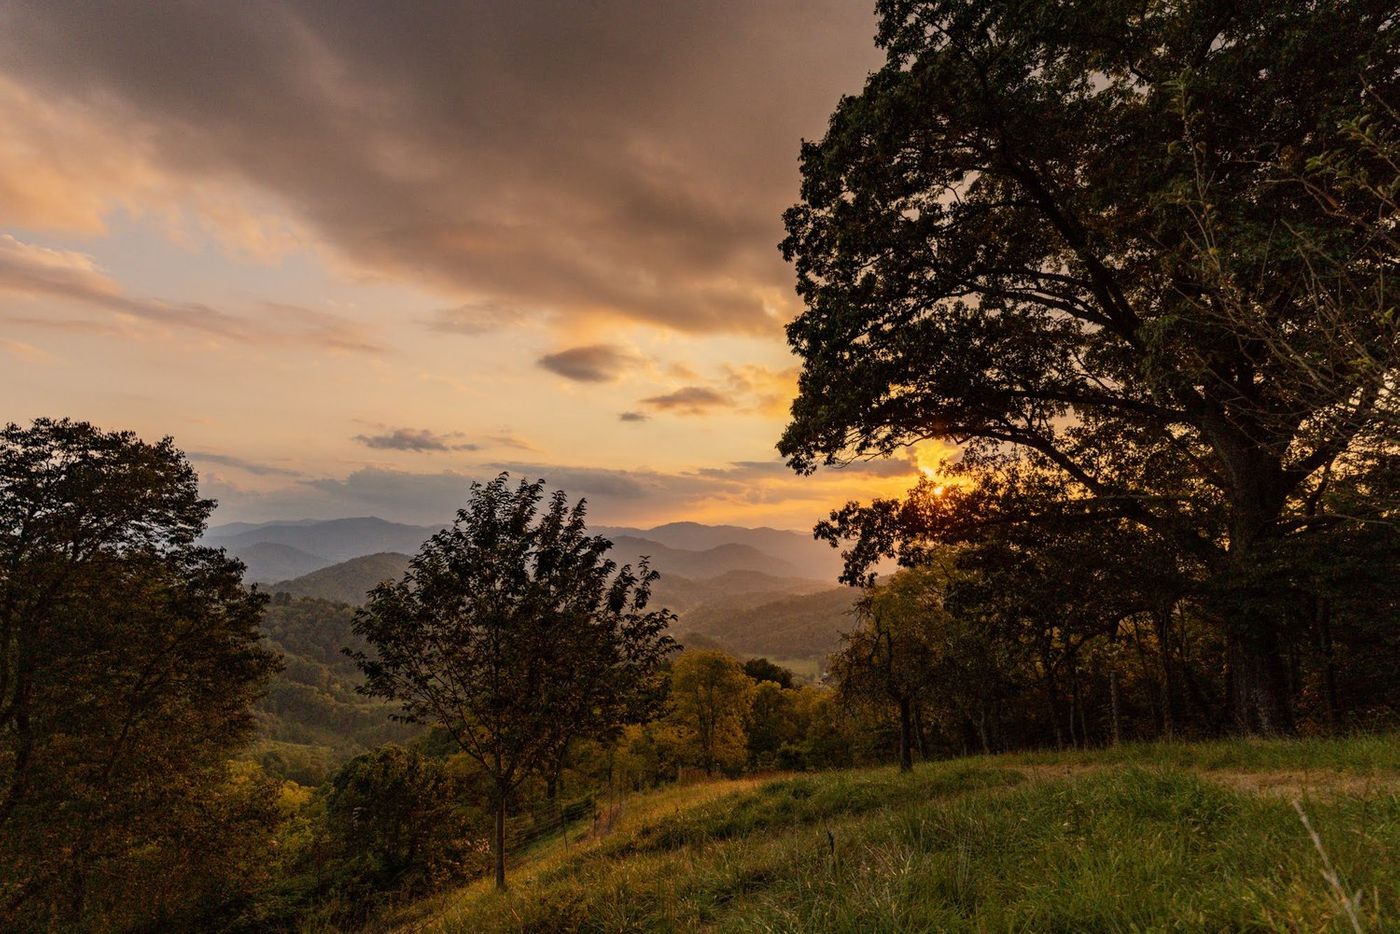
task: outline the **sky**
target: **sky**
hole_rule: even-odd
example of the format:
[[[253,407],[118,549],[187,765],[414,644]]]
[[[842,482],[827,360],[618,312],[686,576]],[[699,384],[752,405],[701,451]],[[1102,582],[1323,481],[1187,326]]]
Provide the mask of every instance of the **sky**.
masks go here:
[[[372,515],[408,522],[440,522],[462,503],[468,482],[509,469],[589,498],[595,520],[643,525],[683,519],[803,529],[845,500],[898,493],[938,460],[936,449],[799,478],[775,453],[798,370],[782,328],[800,309],[779,250],[782,210],[797,199],[799,141],[821,136],[832,107],[880,63],[871,0],[582,0],[389,4],[330,0],[150,3],[0,0],[0,390],[6,421],[64,415],[154,438],[170,434],[196,465],[219,522]]]

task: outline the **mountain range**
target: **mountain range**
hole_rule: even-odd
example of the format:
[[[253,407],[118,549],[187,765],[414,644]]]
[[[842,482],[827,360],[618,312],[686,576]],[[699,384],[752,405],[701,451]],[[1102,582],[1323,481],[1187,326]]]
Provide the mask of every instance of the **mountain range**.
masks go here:
[[[733,571],[753,571],[773,576],[834,582],[842,567],[839,555],[831,547],[797,531],[677,522],[646,529],[627,527],[600,527],[594,530],[614,542],[613,558],[620,563],[634,563],[643,555],[649,556],[653,567],[663,574],[698,579],[711,578]],[[284,521],[259,524],[235,523],[212,527],[204,537],[204,543],[224,549],[245,562],[248,581],[266,583],[289,580],[354,559],[385,553],[413,554],[439,527],[399,524],[372,516],[346,519]]]
[[[352,624],[355,610],[379,582],[400,578],[424,540],[438,529],[364,517],[333,520],[230,524],[209,529],[203,543],[224,549],[245,562],[247,580],[274,595],[262,626],[268,642],[283,655],[284,667],[258,705],[259,739],[253,754],[269,772],[309,784],[320,783],[344,759],[382,742],[411,735],[390,720],[390,708],[355,694],[358,672],[340,649],[356,645]],[[651,528],[603,527],[593,530],[613,541],[613,560],[635,564],[644,554],[661,574],[653,588],[652,603],[678,614],[671,633],[687,648],[719,648],[743,657],[766,656],[808,677],[819,677],[842,632],[851,628],[855,591],[834,585],[840,557],[826,545],[794,532],[681,522]]]
[[[612,557],[619,563],[635,563],[644,555],[661,574],[653,593],[654,603],[678,613],[677,636],[699,636],[744,655],[766,654],[782,658],[820,660],[837,646],[839,632],[850,628],[849,610],[855,594],[835,584],[841,561],[835,550],[800,533],[774,529],[678,522],[649,528],[601,527],[594,530],[613,541]],[[214,527],[205,535],[205,544],[225,548],[247,565],[246,578],[269,592],[359,606],[376,583],[401,576],[423,541],[437,528],[396,523],[373,517],[255,524],[237,523]]]

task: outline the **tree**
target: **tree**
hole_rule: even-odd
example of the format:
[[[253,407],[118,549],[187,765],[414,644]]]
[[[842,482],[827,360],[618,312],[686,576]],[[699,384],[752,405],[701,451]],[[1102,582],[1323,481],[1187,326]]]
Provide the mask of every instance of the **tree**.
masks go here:
[[[770,681],[785,689],[793,688],[794,678],[792,671],[777,664],[764,657],[757,657],[746,660],[743,664],[743,668],[746,674],[757,683],[765,681]]]
[[[505,821],[512,791],[570,738],[607,738],[624,724],[645,721],[662,703],[660,666],[674,642],[664,633],[674,617],[666,610],[647,610],[651,585],[658,575],[643,562],[636,571],[607,559],[608,539],[586,534],[584,500],[571,507],[562,491],[555,492],[541,511],[545,483],[523,481],[513,490],[505,473],[486,484],[472,484],[468,503],[451,527],[429,538],[401,580],[376,587],[353,627],[373,648],[352,654],[365,675],[363,693],[399,702],[407,720],[441,725],[492,780],[496,818],[495,851],[496,886],[505,887]]]
[[[750,708],[744,722],[750,768],[772,768],[778,765],[779,751],[795,742],[802,733],[802,726],[797,715],[795,700],[796,692],[771,680],[763,680],[755,684]]]
[[[726,653],[710,651],[687,651],[676,657],[672,665],[670,698],[673,719],[686,733],[690,758],[709,775],[717,768],[736,769],[744,764],[746,753],[745,719],[752,703],[754,684],[737,661]]]
[[[858,605],[859,627],[843,636],[841,649],[832,659],[832,674],[844,698],[874,705],[893,705],[897,712],[900,768],[906,771],[912,768],[917,713],[920,701],[933,687],[937,650],[937,627],[944,617],[943,592],[946,585],[946,568],[937,566],[899,571],[887,582],[873,588]]]
[[[215,504],[198,496],[196,475],[169,438],[150,445],[128,432],[106,432],[80,421],[38,419],[26,428],[11,423],[0,430],[0,840],[0,920],[10,927],[85,927],[96,918],[112,918],[113,926],[150,927],[190,921],[192,912],[219,906],[193,904],[198,895],[220,889],[199,873],[227,871],[226,850],[244,845],[243,824],[270,817],[249,795],[262,786],[232,785],[227,760],[252,732],[251,705],[278,662],[259,642],[258,623],[265,598],[241,586],[242,564],[196,543]],[[145,890],[152,896],[128,905],[130,892]],[[225,813],[226,828],[211,816]]]
[[[448,760],[426,755],[418,749],[389,744],[350,760],[319,793],[322,820],[320,826],[324,839],[315,857],[316,871],[343,904],[358,907],[361,922],[377,893],[422,894],[468,873],[485,855],[480,811],[464,802],[471,788],[470,777],[453,768]],[[483,843],[482,853],[473,853],[476,841]]]
[[[1316,4],[1255,0],[1243,4],[881,0],[879,39],[888,59],[859,95],[842,100],[822,141],[802,147],[802,202],[787,212],[783,255],[794,263],[806,310],[787,330],[804,367],[781,451],[800,472],[936,437],[961,443],[965,465],[982,468],[1015,457],[1060,476],[1085,514],[1133,522],[1205,565],[1218,584],[1211,614],[1226,636],[1235,721],[1240,729],[1271,733],[1293,730],[1282,645],[1287,623],[1273,608],[1249,599],[1250,581],[1278,542],[1348,520],[1313,508],[1319,486],[1350,448],[1394,433],[1379,404],[1394,386],[1397,350],[1381,310],[1395,307],[1397,257],[1352,219],[1374,215],[1375,195],[1364,185],[1331,185],[1320,199],[1298,168],[1354,151],[1357,122],[1387,118],[1370,103],[1397,99],[1400,63],[1393,4],[1371,0]],[[1334,302],[1317,315],[1319,267],[1366,302]],[[1338,326],[1368,354],[1362,366],[1335,366]],[[1309,362],[1284,367],[1267,334],[1287,333],[1287,353]],[[1269,328],[1244,329],[1229,308],[1244,308]],[[1201,205],[1209,205],[1209,237],[1203,233]]]

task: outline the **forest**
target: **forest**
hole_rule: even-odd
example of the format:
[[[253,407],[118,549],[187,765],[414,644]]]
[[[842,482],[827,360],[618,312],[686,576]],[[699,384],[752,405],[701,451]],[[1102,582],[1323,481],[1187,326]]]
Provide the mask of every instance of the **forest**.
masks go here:
[[[15,931],[358,930],[422,899],[478,883],[507,906],[516,861],[543,840],[604,839],[634,796],[726,783],[753,793],[748,812],[661,816],[628,832],[699,848],[785,820],[828,821],[827,792],[862,814],[908,805],[951,788],[996,789],[1019,781],[984,763],[1009,754],[1028,769],[1090,753],[1172,759],[1187,741],[1243,757],[1346,748],[1385,762],[1400,727],[1400,315],[1400,40],[1393,2],[1235,4],[880,0],[881,65],[800,151],[801,189],[781,245],[804,309],[786,328],[801,373],[778,452],[800,476],[893,456],[936,439],[955,452],[899,497],[837,504],[813,532],[841,553],[851,602],[839,643],[814,675],[746,651],[760,622],[778,634],[835,599],[778,601],[719,641],[689,637],[661,599],[665,583],[646,557],[620,562],[589,524],[588,503],[540,479],[503,472],[463,488],[457,516],[355,604],[246,586],[242,562],[201,541],[216,507],[177,441],[45,416],[0,428],[0,927]],[[1129,814],[1175,825],[1135,789],[1094,778],[1118,810],[1074,804],[1044,820],[1045,832]],[[1158,775],[1162,807],[1190,810],[1183,834],[1254,811]],[[838,867],[838,837],[824,826],[787,855]],[[1316,917],[1259,916],[1227,926],[1305,930]],[[1362,930],[1353,896],[1328,863],[1342,918]],[[1371,863],[1387,864],[1395,824],[1377,821]],[[939,818],[971,840],[981,820],[952,810]],[[590,918],[559,912],[533,923],[589,930]],[[1394,912],[1393,890],[1364,902]],[[1012,871],[984,852],[987,873]]]

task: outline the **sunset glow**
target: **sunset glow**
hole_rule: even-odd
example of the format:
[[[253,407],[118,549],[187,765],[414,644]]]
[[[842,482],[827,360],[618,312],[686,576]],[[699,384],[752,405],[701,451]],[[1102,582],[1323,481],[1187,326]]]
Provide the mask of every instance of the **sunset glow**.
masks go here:
[[[782,211],[797,198],[799,141],[820,135],[831,107],[879,62],[866,5],[833,2],[710,9],[699,3],[682,15],[619,4],[563,5],[548,17],[489,3],[410,18],[308,4],[135,11],[57,3],[7,4],[0,33],[0,383],[10,419],[62,414],[151,436],[170,435],[192,456],[221,521],[373,514],[410,521],[436,521],[461,501],[466,482],[505,470],[541,476],[589,500],[604,520],[649,523],[682,518],[804,528],[844,500],[899,492],[929,468],[908,458],[797,478],[773,450],[795,390],[796,367],[781,328],[798,310],[791,271],[777,253]]]

